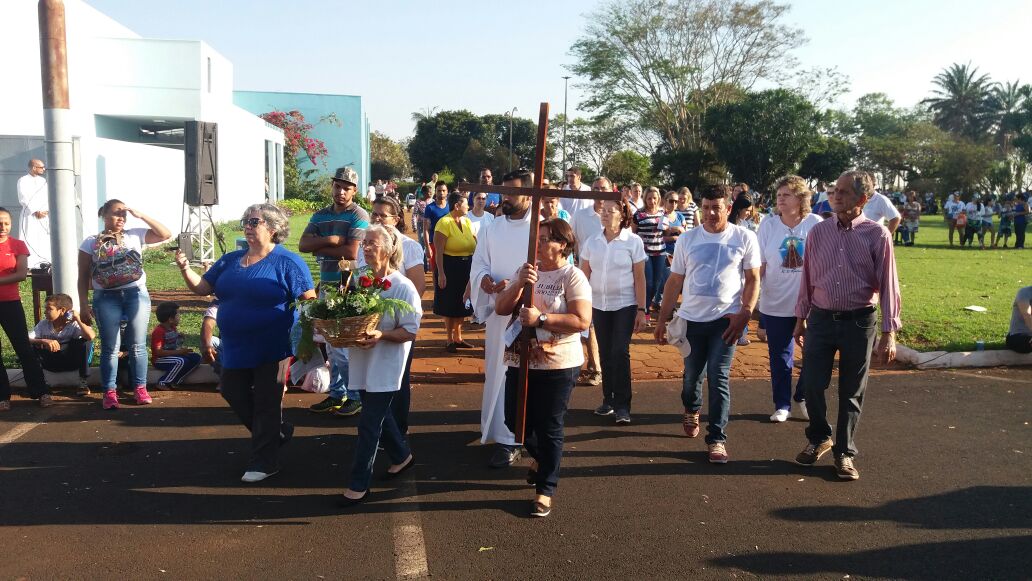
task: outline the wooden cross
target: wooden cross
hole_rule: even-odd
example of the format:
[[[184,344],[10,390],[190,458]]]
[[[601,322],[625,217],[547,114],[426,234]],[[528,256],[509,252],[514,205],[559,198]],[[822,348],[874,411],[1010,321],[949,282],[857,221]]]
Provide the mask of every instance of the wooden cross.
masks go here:
[[[534,187],[497,186],[488,184],[460,183],[459,187],[461,191],[472,192],[495,193],[503,195],[531,196],[530,215],[530,229],[527,256],[527,263],[536,265],[541,204],[542,197],[555,197],[598,200],[621,200],[620,192],[603,192],[545,189],[543,185],[546,156],[546,145],[549,111],[549,103],[540,103],[534,172]],[[527,326],[522,332],[519,342],[520,363],[517,387],[517,407],[515,417],[515,441],[521,445],[525,438],[526,402],[528,387],[529,353],[531,341],[535,335],[535,329]],[[514,311],[532,304],[533,289],[531,284],[527,284]]]

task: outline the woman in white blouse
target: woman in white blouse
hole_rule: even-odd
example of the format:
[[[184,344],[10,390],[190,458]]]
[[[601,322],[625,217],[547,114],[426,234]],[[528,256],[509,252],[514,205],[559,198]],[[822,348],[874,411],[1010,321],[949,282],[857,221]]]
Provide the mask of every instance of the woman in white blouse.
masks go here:
[[[800,285],[807,234],[822,219],[810,212],[812,194],[802,177],[790,175],[777,180],[775,214],[760,223],[757,237],[761,252],[761,290],[759,302],[760,317],[766,332],[770,363],[770,371],[775,411],[769,418],[774,422],[783,422],[788,419],[792,405],[792,374],[794,358],[793,330],[796,322],[795,311]],[[794,399],[797,404],[797,418],[808,419],[802,385],[797,385]]]
[[[581,268],[590,281],[592,291],[593,321],[599,344],[602,373],[603,402],[595,411],[596,415],[607,416],[615,413],[617,424],[631,423],[630,408],[632,395],[629,345],[633,334],[642,330],[646,323],[646,298],[645,263],[647,259],[642,239],[628,229],[632,219],[629,206],[621,202],[605,201],[601,210],[602,232],[581,244]]]
[[[340,503],[342,507],[354,506],[369,497],[369,486],[378,443],[382,444],[391,461],[384,478],[394,478],[412,466],[415,460],[391,412],[392,401],[399,390],[411,346],[418,330],[422,312],[420,298],[414,286],[400,270],[403,263],[402,239],[397,230],[373,223],[368,229],[361,246],[368,269],[362,274],[390,281],[390,287],[382,292],[382,297],[399,299],[411,304],[411,312],[396,312],[382,317],[377,329],[368,333],[366,338],[355,348],[350,350],[349,388],[363,391],[363,408],[358,427],[358,437],[349,488],[345,490]]]

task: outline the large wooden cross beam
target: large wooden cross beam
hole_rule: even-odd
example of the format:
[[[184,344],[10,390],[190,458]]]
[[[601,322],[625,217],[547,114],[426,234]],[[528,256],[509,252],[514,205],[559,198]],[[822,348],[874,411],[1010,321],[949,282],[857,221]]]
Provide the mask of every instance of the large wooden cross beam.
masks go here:
[[[534,187],[497,186],[488,184],[459,183],[459,191],[491,193],[506,195],[531,196],[530,213],[530,228],[527,255],[527,263],[536,265],[541,204],[542,197],[556,197],[599,200],[621,200],[620,192],[604,192],[544,189],[543,185],[546,157],[546,145],[549,114],[549,103],[540,103],[534,170]],[[526,327],[522,332],[519,342],[520,365],[519,370],[514,432],[516,442],[522,444],[525,438],[526,403],[528,386],[529,354],[530,345],[535,333],[534,328]],[[514,312],[532,304],[533,286],[527,283]]]

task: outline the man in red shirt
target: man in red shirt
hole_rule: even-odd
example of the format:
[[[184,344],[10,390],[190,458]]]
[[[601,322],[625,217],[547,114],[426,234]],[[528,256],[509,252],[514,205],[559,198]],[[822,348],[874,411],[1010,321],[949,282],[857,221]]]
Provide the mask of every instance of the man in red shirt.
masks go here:
[[[806,238],[800,294],[796,309],[797,322],[794,334],[803,351],[802,377],[810,420],[806,433],[809,443],[796,457],[797,464],[809,466],[830,450],[834,452],[837,474],[843,480],[855,480],[860,477],[852,458],[858,453],[854,443],[855,430],[860,417],[878,323],[875,303],[880,303],[882,332],[877,351],[880,359],[887,363],[896,357],[895,333],[900,329],[901,302],[891,234],[884,226],[865,217],[861,209],[875,190],[869,173],[849,170],[840,176],[833,191],[829,193],[829,202],[835,215],[815,226]],[[830,383],[836,351],[839,355],[839,411],[834,444],[831,439],[832,429],[826,418],[825,392]]]

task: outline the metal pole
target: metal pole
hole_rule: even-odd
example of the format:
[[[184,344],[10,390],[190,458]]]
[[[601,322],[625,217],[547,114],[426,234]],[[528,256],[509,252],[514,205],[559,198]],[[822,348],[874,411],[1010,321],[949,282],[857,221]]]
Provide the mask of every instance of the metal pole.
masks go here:
[[[511,111],[507,112],[510,119],[509,144],[509,171],[512,171],[513,144],[513,118],[514,114],[518,109],[517,107],[513,107]]]
[[[564,117],[563,121],[562,166],[561,170],[562,171],[565,179],[565,173],[568,169],[566,164],[567,160],[567,111],[568,85],[569,76],[563,76],[564,82]]]
[[[62,0],[39,0],[38,8],[42,86],[50,228],[54,291],[70,295],[77,303],[77,254],[75,198],[68,83],[65,8]]]

